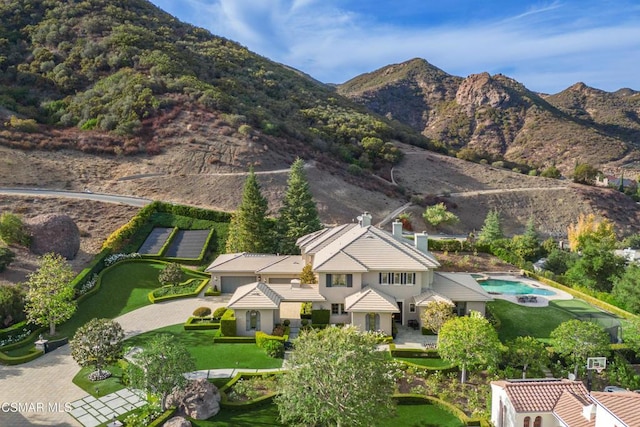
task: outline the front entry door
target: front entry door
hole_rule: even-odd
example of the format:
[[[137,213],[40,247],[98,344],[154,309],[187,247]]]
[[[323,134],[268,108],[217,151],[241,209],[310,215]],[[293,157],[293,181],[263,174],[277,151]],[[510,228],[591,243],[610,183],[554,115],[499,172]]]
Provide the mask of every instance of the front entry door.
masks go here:
[[[403,303],[401,302],[397,302],[398,307],[400,311],[399,313],[393,313],[393,318],[394,322],[402,324],[403,312]]]

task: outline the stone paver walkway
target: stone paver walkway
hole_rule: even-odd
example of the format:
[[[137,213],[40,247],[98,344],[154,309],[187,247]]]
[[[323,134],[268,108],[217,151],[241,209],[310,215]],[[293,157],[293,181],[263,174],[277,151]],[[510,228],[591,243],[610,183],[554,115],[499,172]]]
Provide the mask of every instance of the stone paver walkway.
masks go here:
[[[68,344],[26,364],[11,366],[0,365],[0,426],[22,427],[33,426],[57,426],[66,427],[82,425],[65,410],[70,404],[87,396],[86,392],[72,383],[73,378],[79,370],[78,364],[71,358]],[[122,325],[127,338],[150,330],[185,322],[196,307],[207,306],[214,310],[218,307],[225,306],[231,295],[224,295],[219,297],[202,297],[177,300],[150,305],[123,315],[115,319]],[[13,411],[14,406],[17,410]]]
[[[100,398],[96,398],[90,395],[85,397],[70,404],[72,409],[68,412],[82,425],[86,427],[94,427],[113,420],[118,416],[131,411],[147,404],[146,399],[139,394],[127,389],[123,389]]]

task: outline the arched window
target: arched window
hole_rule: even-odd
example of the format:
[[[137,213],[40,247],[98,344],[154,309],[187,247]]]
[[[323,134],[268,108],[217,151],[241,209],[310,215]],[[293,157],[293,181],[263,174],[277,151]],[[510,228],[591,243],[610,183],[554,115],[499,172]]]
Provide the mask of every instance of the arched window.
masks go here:
[[[524,420],[523,427],[531,427],[531,417],[528,416],[524,418]]]
[[[252,330],[259,330],[260,328],[260,312],[255,310],[250,310],[252,311],[247,311],[246,316],[246,329],[247,331]]]
[[[534,421],[534,427],[542,427],[542,420],[541,416],[537,416]]]
[[[370,331],[375,331],[380,329],[380,315],[376,313],[367,313],[365,317],[365,330]]]

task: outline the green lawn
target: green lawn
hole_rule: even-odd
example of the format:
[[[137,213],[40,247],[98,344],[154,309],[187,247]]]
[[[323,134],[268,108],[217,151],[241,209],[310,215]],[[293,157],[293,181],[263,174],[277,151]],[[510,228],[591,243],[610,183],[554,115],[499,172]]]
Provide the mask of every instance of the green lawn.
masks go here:
[[[571,313],[563,309],[551,305],[547,307],[527,307],[504,300],[497,299],[488,303],[495,315],[500,321],[500,326],[498,332],[501,341],[505,342],[514,339],[519,336],[531,336],[539,339],[544,342],[549,342],[550,334],[560,323],[575,318]]]
[[[86,367],[81,369],[73,378],[72,382],[88,393],[98,398],[122,389],[125,387],[122,383],[122,369],[118,366],[109,365],[105,369],[112,373],[112,376],[105,380],[93,382],[88,379],[88,375],[95,370],[94,367]]]
[[[415,427],[437,426],[442,427],[460,427],[465,426],[460,420],[451,414],[433,405],[427,404],[403,404],[396,407],[396,416],[390,419],[380,421],[376,426],[385,427],[394,427],[398,426]],[[278,421],[278,411],[275,403],[265,405],[255,406],[234,410],[223,407],[219,414],[209,420],[191,420],[193,426],[197,427],[266,426],[283,426]]]
[[[196,370],[226,368],[256,369],[265,368],[281,368],[283,359],[276,359],[268,357],[265,352],[254,344],[237,344],[213,343],[213,336],[218,331],[213,330],[197,331],[185,331],[182,324],[162,328],[132,337],[125,341],[125,346],[137,346],[144,347],[146,342],[155,334],[166,333],[173,335],[176,342],[187,348],[196,361]]]
[[[129,262],[125,261],[104,272],[102,276],[100,290],[80,303],[76,312],[70,320],[57,327],[57,335],[71,338],[77,328],[83,325],[92,318],[113,318],[150,304],[148,293],[161,286],[158,280],[158,275],[166,264],[153,261],[145,262]],[[185,278],[200,277],[185,271]]]

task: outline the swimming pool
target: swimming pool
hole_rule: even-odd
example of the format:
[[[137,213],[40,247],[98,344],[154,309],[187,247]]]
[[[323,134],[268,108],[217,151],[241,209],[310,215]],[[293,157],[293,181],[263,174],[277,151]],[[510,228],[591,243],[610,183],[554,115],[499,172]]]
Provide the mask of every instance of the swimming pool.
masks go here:
[[[492,279],[489,279],[478,282],[484,290],[490,293],[496,293],[512,295],[522,295],[527,294],[548,296],[557,294],[551,290],[540,288],[536,288],[522,282],[509,280]]]

